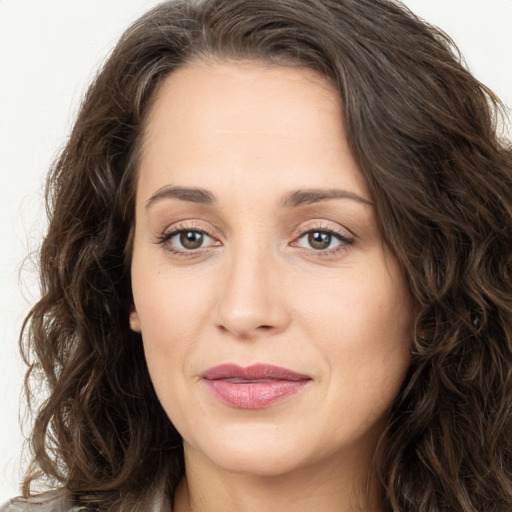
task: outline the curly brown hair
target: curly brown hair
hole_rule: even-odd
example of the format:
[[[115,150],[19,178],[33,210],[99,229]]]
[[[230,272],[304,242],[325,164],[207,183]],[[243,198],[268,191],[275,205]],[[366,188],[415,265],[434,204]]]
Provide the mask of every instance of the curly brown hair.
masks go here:
[[[307,67],[329,78],[340,93],[347,139],[375,203],[382,235],[399,261],[418,308],[411,366],[373,460],[382,484],[385,509],[397,512],[485,512],[512,510],[512,148],[498,136],[497,124],[501,106],[497,98],[467,71],[454,44],[444,33],[420,20],[399,3],[389,0],[183,0],[163,2],[129,28],[88,90],[67,145],[49,173],[46,192],[50,224],[40,252],[42,297],[25,320],[21,344],[28,364],[27,391],[33,379],[45,379],[49,396],[38,410],[31,440],[33,459],[24,481],[23,492],[28,497],[32,484],[44,475],[78,500],[104,510],[140,510],[155,486],[165,483],[169,498],[184,472],[181,438],[157,401],[146,366],[140,335],[129,330],[131,230],[134,222],[134,198],[140,146],[145,119],[158,86],[166,76],[193,59],[257,59],[278,65]]]

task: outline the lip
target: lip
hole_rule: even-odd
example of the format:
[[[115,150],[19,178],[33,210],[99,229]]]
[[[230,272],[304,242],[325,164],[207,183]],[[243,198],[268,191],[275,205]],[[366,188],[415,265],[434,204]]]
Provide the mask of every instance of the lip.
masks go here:
[[[231,407],[242,409],[262,409],[275,404],[299,392],[313,379],[309,375],[300,374],[288,369],[272,365],[258,364],[247,367],[243,367],[233,364],[224,364],[208,369],[200,375],[204,383],[213,396],[222,403]]]

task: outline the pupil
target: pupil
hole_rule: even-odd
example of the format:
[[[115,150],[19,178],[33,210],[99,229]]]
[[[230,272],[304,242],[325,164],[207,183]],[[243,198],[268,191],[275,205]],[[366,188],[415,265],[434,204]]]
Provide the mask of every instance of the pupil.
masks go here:
[[[180,242],[182,246],[188,249],[195,249],[199,248],[202,244],[203,240],[203,234],[196,232],[191,231],[187,232],[182,232],[180,235]]]
[[[311,232],[308,236],[308,241],[311,247],[315,249],[322,250],[328,248],[331,242],[332,237],[329,233],[321,232]]]

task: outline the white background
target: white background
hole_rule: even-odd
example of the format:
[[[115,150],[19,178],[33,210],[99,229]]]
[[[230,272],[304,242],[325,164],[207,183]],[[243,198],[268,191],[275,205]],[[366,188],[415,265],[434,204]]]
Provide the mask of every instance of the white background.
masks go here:
[[[19,418],[19,408],[24,368],[18,353],[17,340],[22,320],[37,295],[37,277],[30,260],[24,260],[30,251],[36,250],[45,225],[42,190],[46,169],[64,143],[82,94],[93,74],[123,31],[134,19],[158,2],[153,0],[0,0],[0,248],[0,503],[19,493],[22,441]],[[428,21],[439,26],[454,38],[461,49],[473,73],[500,96],[510,108],[512,101],[512,0],[407,0],[405,4]]]

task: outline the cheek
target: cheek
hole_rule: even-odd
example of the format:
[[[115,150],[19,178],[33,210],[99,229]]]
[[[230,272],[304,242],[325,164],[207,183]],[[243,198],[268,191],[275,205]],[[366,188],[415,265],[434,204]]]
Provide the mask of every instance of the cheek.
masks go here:
[[[184,405],[179,403],[181,397],[186,395],[184,376],[190,373],[188,366],[200,340],[203,338],[212,306],[212,285],[204,273],[195,272],[191,275],[171,268],[167,263],[155,263],[155,258],[135,250],[132,263],[132,288],[135,307],[139,322],[149,373],[157,394],[166,411],[179,414]]]
[[[361,270],[357,273],[346,273],[343,280],[332,281],[330,286],[309,295],[302,309],[308,313],[302,316],[303,328],[310,340],[315,340],[316,348],[323,356],[330,380],[329,387],[329,398],[332,402],[333,410],[340,410],[340,405],[345,404],[344,410],[351,410],[354,415],[377,417],[387,409],[398,393],[410,363],[410,351],[412,308],[407,289],[398,272],[388,273],[380,270],[378,265],[370,266],[368,271]]]
[[[180,397],[187,395],[181,377],[184,373],[189,355],[193,349],[194,343],[190,333],[197,321],[198,311],[186,300],[188,295],[178,293],[175,287],[169,285],[168,281],[160,276],[155,282],[150,275],[143,282],[142,290],[134,281],[134,295],[138,314],[139,314],[144,351],[150,377],[159,400],[173,424],[180,424],[183,410],[186,404],[180,403]]]
[[[153,246],[147,251],[140,241],[135,246],[132,262],[132,290],[135,308],[142,337],[147,362],[151,377],[157,389],[162,378],[172,378],[183,365],[184,360],[190,338],[190,331],[196,329],[200,322],[200,301],[192,289],[170,272],[168,266],[155,260]]]
[[[214,285],[208,277],[208,273],[189,268],[182,268],[170,265],[165,254],[155,251],[155,247],[145,248],[141,241],[134,252],[132,264],[132,288],[135,307],[138,315],[143,336],[149,343],[160,341],[168,345],[172,345],[171,341],[183,339],[183,334],[193,332],[203,325],[206,313],[211,307],[211,299],[212,295],[209,291]]]
[[[295,290],[301,304],[298,308],[302,313],[298,319],[309,332],[310,337],[314,333],[316,338],[334,349],[350,346],[354,349],[361,349],[362,353],[371,347],[385,351],[386,346],[401,346],[410,339],[411,311],[411,303],[407,290],[399,276],[374,271],[366,273],[360,270],[356,272],[348,271],[341,278],[333,279],[319,287],[309,286],[307,290]],[[337,344],[332,342],[338,340]]]
[[[180,280],[171,275],[158,273],[154,275],[146,275],[140,286],[134,283],[134,292],[135,304],[139,318],[142,336],[148,360],[165,358],[165,364],[169,363],[178,364],[180,355],[192,348],[194,341],[199,339],[201,331],[204,327],[206,313],[210,306],[208,302],[208,295],[198,293],[197,288],[188,286],[184,283],[180,287]]]

